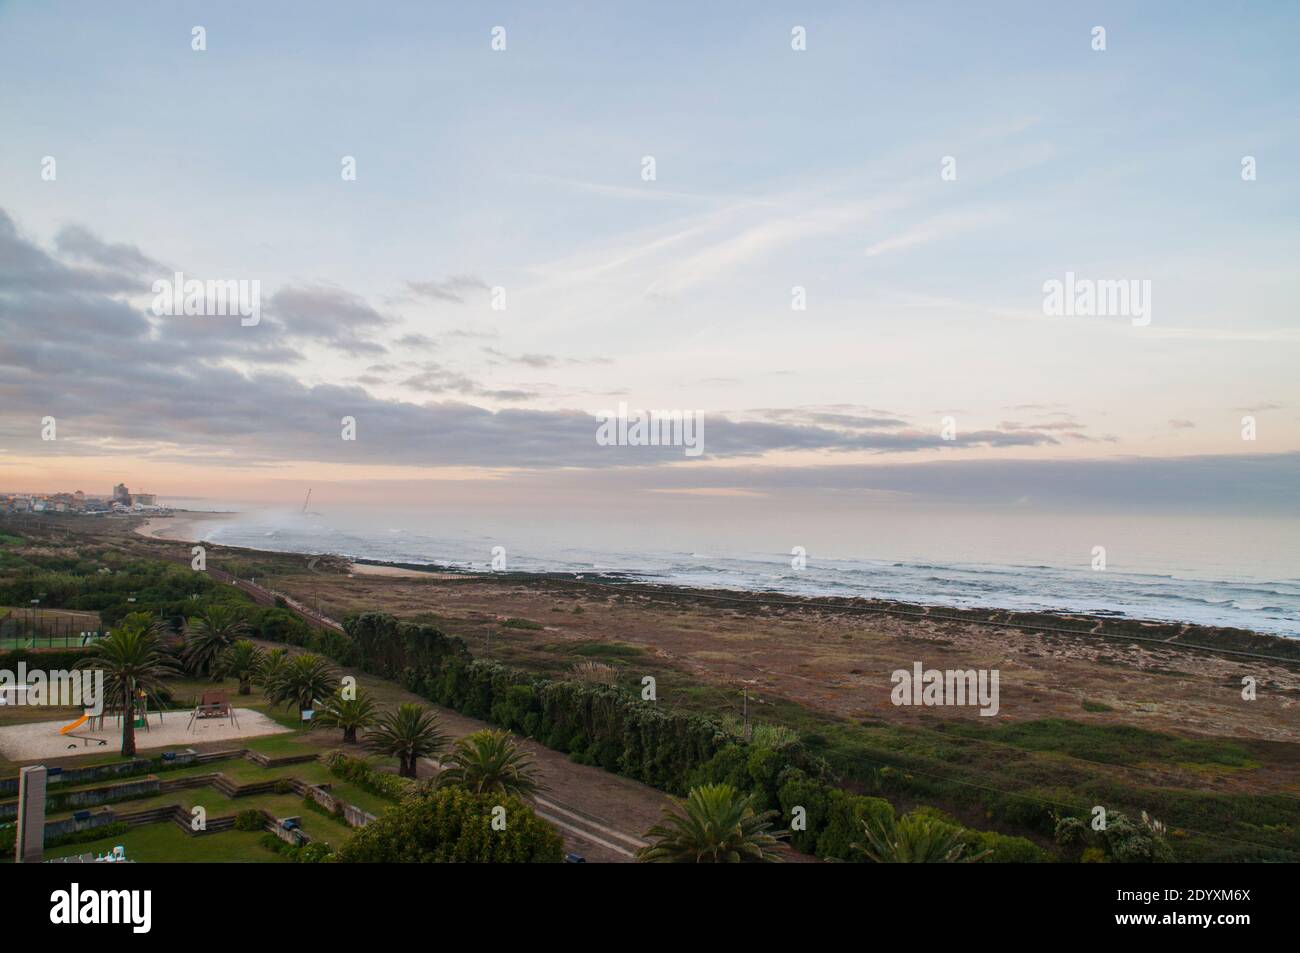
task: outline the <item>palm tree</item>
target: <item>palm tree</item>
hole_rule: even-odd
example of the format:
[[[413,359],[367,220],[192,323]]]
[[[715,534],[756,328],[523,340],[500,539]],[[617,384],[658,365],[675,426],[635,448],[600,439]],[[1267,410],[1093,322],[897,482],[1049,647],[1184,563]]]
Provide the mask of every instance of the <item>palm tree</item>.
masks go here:
[[[364,745],[372,751],[399,758],[399,776],[410,778],[417,778],[416,764],[420,757],[436,757],[446,750],[449,738],[442,730],[435,714],[414,703],[403,703],[394,711],[387,712],[378,718],[375,728],[367,733]]]
[[[368,694],[358,689],[354,698],[345,698],[341,692],[333,695],[326,699],[311,721],[310,728],[333,728],[342,730],[344,744],[356,744],[358,730],[370,728],[376,722],[376,711],[374,702]]]
[[[282,674],[289,657],[288,651],[283,648],[274,648],[265,653],[259,671],[254,675],[253,682],[261,687],[269,697],[271,691],[271,687]]]
[[[223,651],[216,661],[213,673],[221,677],[232,676],[239,680],[239,695],[251,695],[251,682],[258,674],[264,662],[264,653],[247,639],[238,641]]]
[[[212,605],[196,616],[189,619],[185,625],[185,641],[183,657],[188,668],[194,673],[201,676],[210,675],[221,653],[252,631],[237,608],[224,605]]]
[[[122,757],[132,757],[135,753],[134,712],[137,698],[159,692],[164,676],[177,673],[176,663],[163,650],[159,637],[164,627],[161,623],[146,623],[134,620],[126,620],[111,632],[89,646],[90,655],[76,663],[79,669],[98,669],[104,672],[106,699],[120,704],[122,716]]]
[[[652,843],[638,852],[637,861],[658,863],[780,863],[779,841],[789,835],[787,831],[771,832],[775,811],[755,813],[751,807],[752,796],[742,796],[729,784],[717,784],[693,788],[684,802],[678,802],[684,813],[666,807],[661,823],[647,831],[645,837]]]
[[[296,704],[300,717],[305,710],[314,708],[316,699],[326,697],[332,694],[337,681],[337,674],[325,659],[313,653],[304,653],[285,660],[267,687],[267,694],[275,704]]]
[[[896,819],[892,813],[863,820],[863,830],[866,843],[850,845],[852,849],[874,863],[971,863],[983,860],[991,851],[965,856],[966,845],[961,842],[962,829],[933,817],[912,813]]]
[[[459,740],[448,760],[448,767],[439,777],[439,783],[459,785],[476,794],[493,793],[521,796],[532,794],[539,787],[532,759],[519,749],[509,732],[501,730],[482,730]]]

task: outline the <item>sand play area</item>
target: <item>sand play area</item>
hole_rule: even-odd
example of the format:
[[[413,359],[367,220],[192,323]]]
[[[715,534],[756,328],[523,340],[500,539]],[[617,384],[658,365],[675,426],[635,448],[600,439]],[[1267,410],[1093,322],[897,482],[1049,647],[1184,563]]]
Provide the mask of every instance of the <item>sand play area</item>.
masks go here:
[[[70,722],[66,719],[13,725],[0,728],[0,755],[11,761],[24,761],[95,753],[102,754],[121,749],[121,727],[119,719],[109,716],[104,719],[103,728],[89,732],[84,725],[63,736],[58,730]],[[190,712],[178,710],[164,713],[150,712],[148,729],[136,728],[135,737],[137,750],[188,746],[204,743],[229,741],[290,731],[256,710],[234,709],[237,726],[223,716],[195,720],[190,728]]]

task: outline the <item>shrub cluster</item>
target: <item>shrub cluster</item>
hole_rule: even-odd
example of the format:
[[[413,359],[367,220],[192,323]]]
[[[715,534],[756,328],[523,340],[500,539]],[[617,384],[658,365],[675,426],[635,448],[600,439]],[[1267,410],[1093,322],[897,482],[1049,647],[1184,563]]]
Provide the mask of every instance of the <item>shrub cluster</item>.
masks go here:
[[[237,812],[234,823],[235,830],[250,832],[264,830],[266,823],[264,815],[258,809],[248,809]]]
[[[497,794],[476,795],[456,785],[423,790],[385,812],[381,817],[355,832],[338,853],[340,863],[560,863],[563,857],[562,839],[555,829],[537,816],[528,805],[516,797]]]
[[[416,785],[412,780],[385,772],[375,770],[364,760],[347,754],[341,751],[333,751],[326,758],[326,765],[332,774],[384,799],[395,802],[400,801],[414,790]]]
[[[266,849],[278,854],[295,863],[326,863],[335,861],[338,857],[331,845],[322,841],[313,841],[299,845],[294,845],[282,840],[273,833],[265,833],[260,840],[261,845]]]
[[[1157,823],[1149,821],[1144,813],[1142,822],[1134,822],[1118,811],[1111,811],[1102,830],[1095,830],[1091,824],[1072,816],[1059,818],[1056,830],[1056,839],[1066,857],[1073,861],[1089,863],[1145,863],[1170,862],[1174,860],[1173,853],[1165,838],[1163,830]]]

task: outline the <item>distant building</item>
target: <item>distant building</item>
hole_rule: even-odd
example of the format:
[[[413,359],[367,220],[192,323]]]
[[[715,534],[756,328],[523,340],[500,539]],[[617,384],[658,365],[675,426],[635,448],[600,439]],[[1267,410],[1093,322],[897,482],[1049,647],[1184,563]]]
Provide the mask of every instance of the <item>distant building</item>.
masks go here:
[[[118,484],[113,487],[112,498],[113,502],[121,503],[125,505],[129,506],[131,502],[131,496],[126,484]]]
[[[86,500],[86,496],[84,492],[78,489],[73,495],[76,502],[80,504],[84,504]]]
[[[156,505],[156,494],[150,493],[134,493],[131,498],[134,504],[145,506],[152,506]]]

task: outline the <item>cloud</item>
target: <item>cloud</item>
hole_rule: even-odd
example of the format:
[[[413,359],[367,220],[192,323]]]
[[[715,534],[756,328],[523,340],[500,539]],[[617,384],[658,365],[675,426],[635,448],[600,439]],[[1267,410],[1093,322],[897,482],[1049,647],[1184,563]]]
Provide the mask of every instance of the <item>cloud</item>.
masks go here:
[[[536,396],[534,392],[522,389],[494,389],[485,387],[461,373],[452,371],[436,363],[429,362],[419,366],[421,370],[401,381],[402,386],[415,390],[439,395],[451,393],[502,400],[521,400]]]
[[[376,398],[356,382],[307,385],[290,371],[302,359],[293,342],[319,342],[349,353],[384,353],[367,335],[383,332],[392,321],[345,288],[290,286],[274,294],[261,325],[243,328],[237,319],[201,318],[156,320],[124,299],[141,290],[121,272],[71,266],[19,235],[10,218],[0,218],[0,438],[12,452],[35,455],[136,453],[150,458],[250,465],[303,460],[428,467],[473,466],[508,468],[610,468],[683,462],[681,447],[603,447],[594,441],[598,420],[582,409],[490,409],[463,402],[466,397],[506,402],[530,399],[536,392],[522,387],[495,387],[438,362],[372,361],[363,375],[365,383],[387,381],[432,398],[427,402]],[[1057,442],[1049,430],[973,431],[947,442],[937,434],[908,429],[900,417],[843,405],[770,412],[766,419],[735,419],[718,413],[704,416],[704,456],[716,461],[784,452],[895,454],[960,447],[1030,447]],[[43,443],[31,422],[49,414],[59,418],[59,441]],[[356,417],[359,435],[356,443],[339,439],[342,416]],[[523,355],[523,362],[549,363],[550,355]]]
[[[58,250],[64,256],[85,261],[110,270],[134,275],[167,270],[165,267],[143,253],[135,246],[123,243],[107,244],[82,226],[71,224],[62,228],[55,237],[55,243]]]
[[[611,364],[612,360],[604,357],[586,358],[564,358],[553,355],[534,353],[511,355],[492,347],[485,347],[481,350],[492,359],[489,363],[505,363],[525,366],[536,369],[545,369],[560,366],[567,366],[601,364]]]
[[[386,347],[365,336],[391,325],[394,319],[383,316],[358,296],[343,289],[326,286],[292,287],[279,290],[270,299],[268,312],[282,323],[288,335],[316,341],[351,355],[386,353]]]
[[[887,253],[908,249],[934,241],[949,238],[969,230],[995,221],[997,217],[986,211],[970,211],[936,216],[917,225],[906,228],[897,234],[875,242],[868,246],[865,251],[866,257],[876,257]]]
[[[0,209],[0,286],[16,293],[67,295],[80,293],[107,294],[147,291],[148,285],[135,274],[105,269],[86,269],[58,261],[20,235],[14,222],[4,210]]]
[[[906,427],[908,422],[887,412],[866,413],[846,412],[851,409],[839,404],[836,408],[819,409],[813,408],[766,408],[750,412],[768,419],[791,421],[799,421],[810,424],[854,430]]]
[[[442,280],[416,281],[407,282],[407,288],[416,296],[437,300],[458,303],[463,303],[467,294],[472,291],[487,291],[489,286],[481,278],[471,275],[457,275]]]

